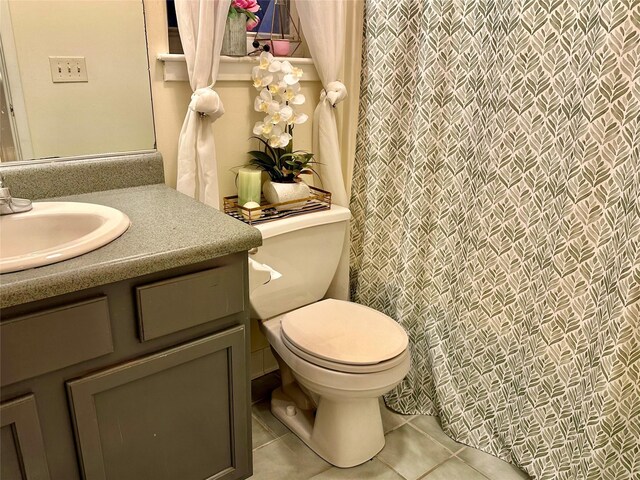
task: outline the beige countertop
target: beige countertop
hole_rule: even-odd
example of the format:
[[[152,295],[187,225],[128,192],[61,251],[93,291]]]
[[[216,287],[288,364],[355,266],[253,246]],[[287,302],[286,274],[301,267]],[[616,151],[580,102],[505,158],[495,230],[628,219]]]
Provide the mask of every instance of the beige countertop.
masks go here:
[[[103,247],[83,255],[59,263],[18,272],[0,275],[0,304],[2,308],[115,282],[129,278],[196,263],[216,257],[247,250],[262,244],[262,237],[258,230],[188,197],[163,184],[154,184],[47,199],[47,201],[70,201],[96,203],[116,208],[127,214],[131,221],[131,226],[122,236]]]

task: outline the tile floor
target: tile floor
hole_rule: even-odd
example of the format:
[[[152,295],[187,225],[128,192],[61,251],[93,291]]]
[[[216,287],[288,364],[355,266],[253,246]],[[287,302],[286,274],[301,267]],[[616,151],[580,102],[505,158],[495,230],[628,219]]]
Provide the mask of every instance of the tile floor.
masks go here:
[[[267,382],[263,381],[256,390],[254,383],[254,403],[252,409],[253,441],[253,475],[250,480],[329,480],[333,479],[426,480],[520,480],[530,478],[517,468],[497,458],[454,441],[443,433],[436,417],[423,415],[405,416],[393,412],[382,405],[382,416],[386,439],[386,446],[374,459],[362,465],[349,469],[342,469],[331,466],[311,450],[270,413],[268,397],[263,397],[258,390],[267,388]]]

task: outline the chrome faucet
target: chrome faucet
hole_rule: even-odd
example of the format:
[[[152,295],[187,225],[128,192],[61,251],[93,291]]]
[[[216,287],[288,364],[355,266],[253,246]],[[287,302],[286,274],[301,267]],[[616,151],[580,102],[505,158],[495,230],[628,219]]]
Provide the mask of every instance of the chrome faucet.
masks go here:
[[[4,182],[4,178],[0,172],[0,215],[6,215],[30,211],[33,208],[31,200],[12,197],[9,188],[5,187]]]

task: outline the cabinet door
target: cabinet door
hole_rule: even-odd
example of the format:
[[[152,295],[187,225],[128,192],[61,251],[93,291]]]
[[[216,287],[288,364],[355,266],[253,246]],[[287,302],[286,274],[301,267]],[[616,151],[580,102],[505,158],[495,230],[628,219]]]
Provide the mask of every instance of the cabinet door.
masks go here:
[[[172,480],[235,479],[249,476],[251,462],[244,330],[241,326],[144,358],[120,365],[67,383],[83,474],[86,480]]]
[[[0,406],[1,432],[0,444],[1,450],[1,473],[0,477],[4,480],[46,480],[50,479],[36,404],[34,395],[29,395],[4,403]]]

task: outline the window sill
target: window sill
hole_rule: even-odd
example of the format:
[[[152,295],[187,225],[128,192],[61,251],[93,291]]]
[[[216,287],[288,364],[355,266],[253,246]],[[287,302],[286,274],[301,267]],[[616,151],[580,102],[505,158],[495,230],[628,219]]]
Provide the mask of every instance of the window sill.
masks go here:
[[[258,57],[235,57],[221,56],[218,76],[216,81],[251,81],[251,67],[257,63]],[[163,54],[156,55],[157,60],[163,62],[164,82],[174,82],[189,81],[188,76],[186,62],[184,54]],[[313,64],[313,60],[309,58],[287,57],[280,58],[280,60],[287,60],[294,66],[304,68],[304,74],[300,81],[320,81],[318,74]]]

